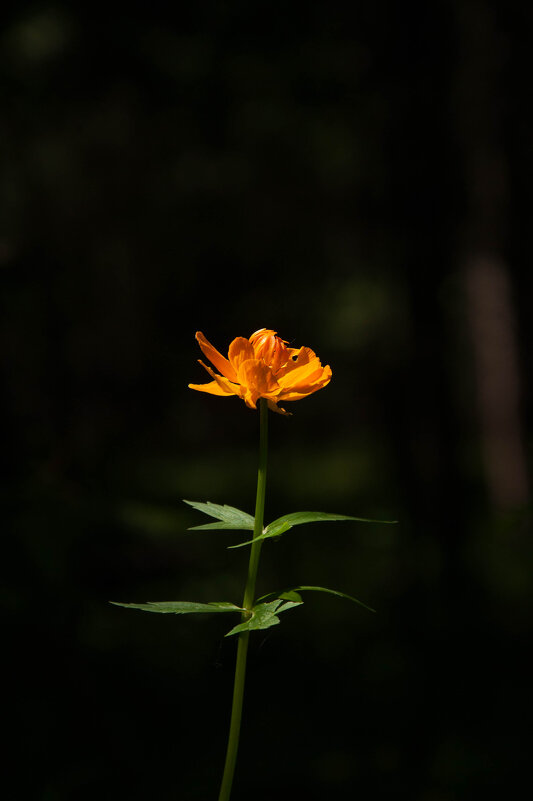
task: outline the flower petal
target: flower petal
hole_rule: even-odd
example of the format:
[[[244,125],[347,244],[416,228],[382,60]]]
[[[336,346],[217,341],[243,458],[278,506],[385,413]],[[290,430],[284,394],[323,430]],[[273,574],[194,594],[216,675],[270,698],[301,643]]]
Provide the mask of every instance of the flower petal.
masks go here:
[[[256,408],[256,402],[261,397],[267,397],[274,398],[279,392],[279,385],[274,377],[270,368],[258,359],[248,359],[241,364],[238,373],[238,381],[244,390],[244,399],[247,405],[252,408]]]
[[[202,332],[198,331],[196,334],[196,338],[203,353],[220,372],[228,379],[235,382],[237,379],[236,372],[228,360],[213,347],[207,340]]]
[[[265,328],[261,328],[256,331],[251,335],[249,339],[253,344],[254,338],[258,338],[258,335],[262,334],[268,330]],[[275,334],[277,332],[270,331],[269,329],[269,333],[271,333]]]
[[[290,353],[286,346],[286,342],[276,335],[275,330],[265,329],[261,329],[250,336],[250,341],[253,346],[255,353],[255,358],[261,359],[264,363],[271,367],[275,375],[286,363],[290,357]]]
[[[209,394],[220,396],[230,396],[235,394],[234,392],[230,392],[223,388],[215,381],[204,384],[189,384],[188,387],[192,389],[208,393]]]
[[[241,389],[238,384],[233,383],[226,378],[218,375],[207,365],[199,359],[199,362],[219,386],[221,389],[225,390],[225,394],[230,394],[241,395]]]
[[[309,347],[293,348],[287,347],[288,343],[277,336],[275,331],[268,329],[259,329],[248,339],[241,337],[235,338],[230,345],[227,360],[212,346],[201,332],[197,332],[196,336],[202,351],[222,375],[216,373],[202,361],[199,362],[214,380],[206,384],[189,384],[189,388],[220,396],[235,395],[243,399],[248,406],[256,410],[258,398],[265,398],[271,411],[286,415],[286,411],[277,404],[281,401],[294,401],[304,398],[329,384],[332,373],[329,365],[323,366],[314,352]]]
[[[304,381],[297,383],[293,386],[283,387],[276,400],[287,401],[293,401],[301,399],[328,385],[332,376],[331,366],[327,365],[323,369],[320,378],[311,382],[305,383]]]
[[[231,343],[229,347],[228,355],[230,363],[236,374],[236,381],[239,368],[244,361],[255,358],[254,348],[250,341],[244,337],[236,337]]]
[[[307,364],[312,360],[318,358],[312,349],[305,346],[303,346],[297,349],[288,348],[289,360],[283,369],[283,374],[288,373]]]
[[[298,353],[296,359],[290,360],[278,373],[277,377],[279,384],[285,389],[293,387],[296,391],[299,386],[305,386],[314,383],[322,377],[324,369],[320,361],[316,355],[311,349],[303,347]]]
[[[267,404],[269,409],[274,412],[280,414],[284,416],[292,416],[292,413],[288,412],[283,408],[278,406],[276,402],[270,399],[267,399]]]

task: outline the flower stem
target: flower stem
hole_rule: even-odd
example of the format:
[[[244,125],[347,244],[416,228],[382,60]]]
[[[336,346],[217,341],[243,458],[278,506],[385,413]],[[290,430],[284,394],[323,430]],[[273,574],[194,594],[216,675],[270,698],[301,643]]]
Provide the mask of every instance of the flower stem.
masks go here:
[[[224,772],[218,801],[229,801],[231,792],[237,756],[241,723],[245,681],[249,631],[239,632],[238,641],[231,719]],[[253,540],[259,537],[263,531],[268,443],[268,408],[266,400],[259,400],[260,417],[260,433],[259,462]],[[252,543],[243,603],[244,612],[242,616],[243,622],[250,617],[254,599],[257,574],[262,541]]]

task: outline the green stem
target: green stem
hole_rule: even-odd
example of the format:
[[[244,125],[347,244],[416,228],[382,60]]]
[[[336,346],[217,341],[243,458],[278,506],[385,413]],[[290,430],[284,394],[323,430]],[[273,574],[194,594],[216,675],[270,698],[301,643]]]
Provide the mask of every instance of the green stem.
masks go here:
[[[218,801],[229,801],[231,792],[238,750],[244,693],[249,631],[239,633],[235,673],[231,718],[224,772]],[[268,408],[266,400],[262,399],[259,401],[260,417],[260,435],[259,462],[255,514],[254,532],[253,536],[254,540],[262,534],[264,514],[268,444]],[[252,543],[243,603],[244,612],[242,616],[243,622],[250,617],[254,599],[257,574],[262,541]]]

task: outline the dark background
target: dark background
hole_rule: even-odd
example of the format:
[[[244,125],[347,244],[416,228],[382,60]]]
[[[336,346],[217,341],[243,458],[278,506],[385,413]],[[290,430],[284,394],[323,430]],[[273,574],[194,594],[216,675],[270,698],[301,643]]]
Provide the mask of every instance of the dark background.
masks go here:
[[[192,393],[186,384],[205,380],[194,335],[199,328],[223,351],[234,336],[271,326],[294,345],[309,344],[334,371],[329,388],[292,407],[293,418],[271,417],[267,520],[298,508],[400,519],[397,528],[341,523],[301,527],[263,549],[258,593],[300,583],[325,585],[356,595],[379,610],[375,616],[338,599],[314,595],[271,630],[253,635],[235,799],[401,799],[435,801],[513,796],[528,752],[523,723],[532,694],[526,651],[532,624],[530,469],[532,414],[531,132],[524,113],[530,90],[525,80],[533,12],[530,5],[461,1],[408,4],[379,0],[344,11],[335,3],[204,2],[188,4],[131,3],[121,16],[107,4],[7,3],[0,38],[3,101],[0,247],[4,375],[4,643],[14,679],[3,689],[14,710],[3,722],[13,748],[14,788],[4,796],[15,801],[216,799],[223,765],[236,643],[224,638],[229,618],[169,618],[111,607],[107,600],[241,600],[247,553],[226,550],[238,533],[184,533],[202,519],[181,498],[227,503],[253,511],[259,417],[239,401]]]

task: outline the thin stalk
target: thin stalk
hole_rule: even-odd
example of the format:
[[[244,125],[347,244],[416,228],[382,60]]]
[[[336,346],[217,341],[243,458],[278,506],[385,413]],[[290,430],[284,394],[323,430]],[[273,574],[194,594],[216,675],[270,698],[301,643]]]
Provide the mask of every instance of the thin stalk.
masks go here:
[[[231,792],[238,750],[244,693],[249,632],[239,632],[235,673],[231,718],[224,772],[218,801],[229,801]],[[268,408],[266,400],[259,400],[260,417],[260,431],[259,462],[253,540],[259,537],[263,531],[268,445]],[[250,617],[254,599],[257,574],[262,541],[252,543],[243,603],[244,610],[242,617],[243,622]]]

